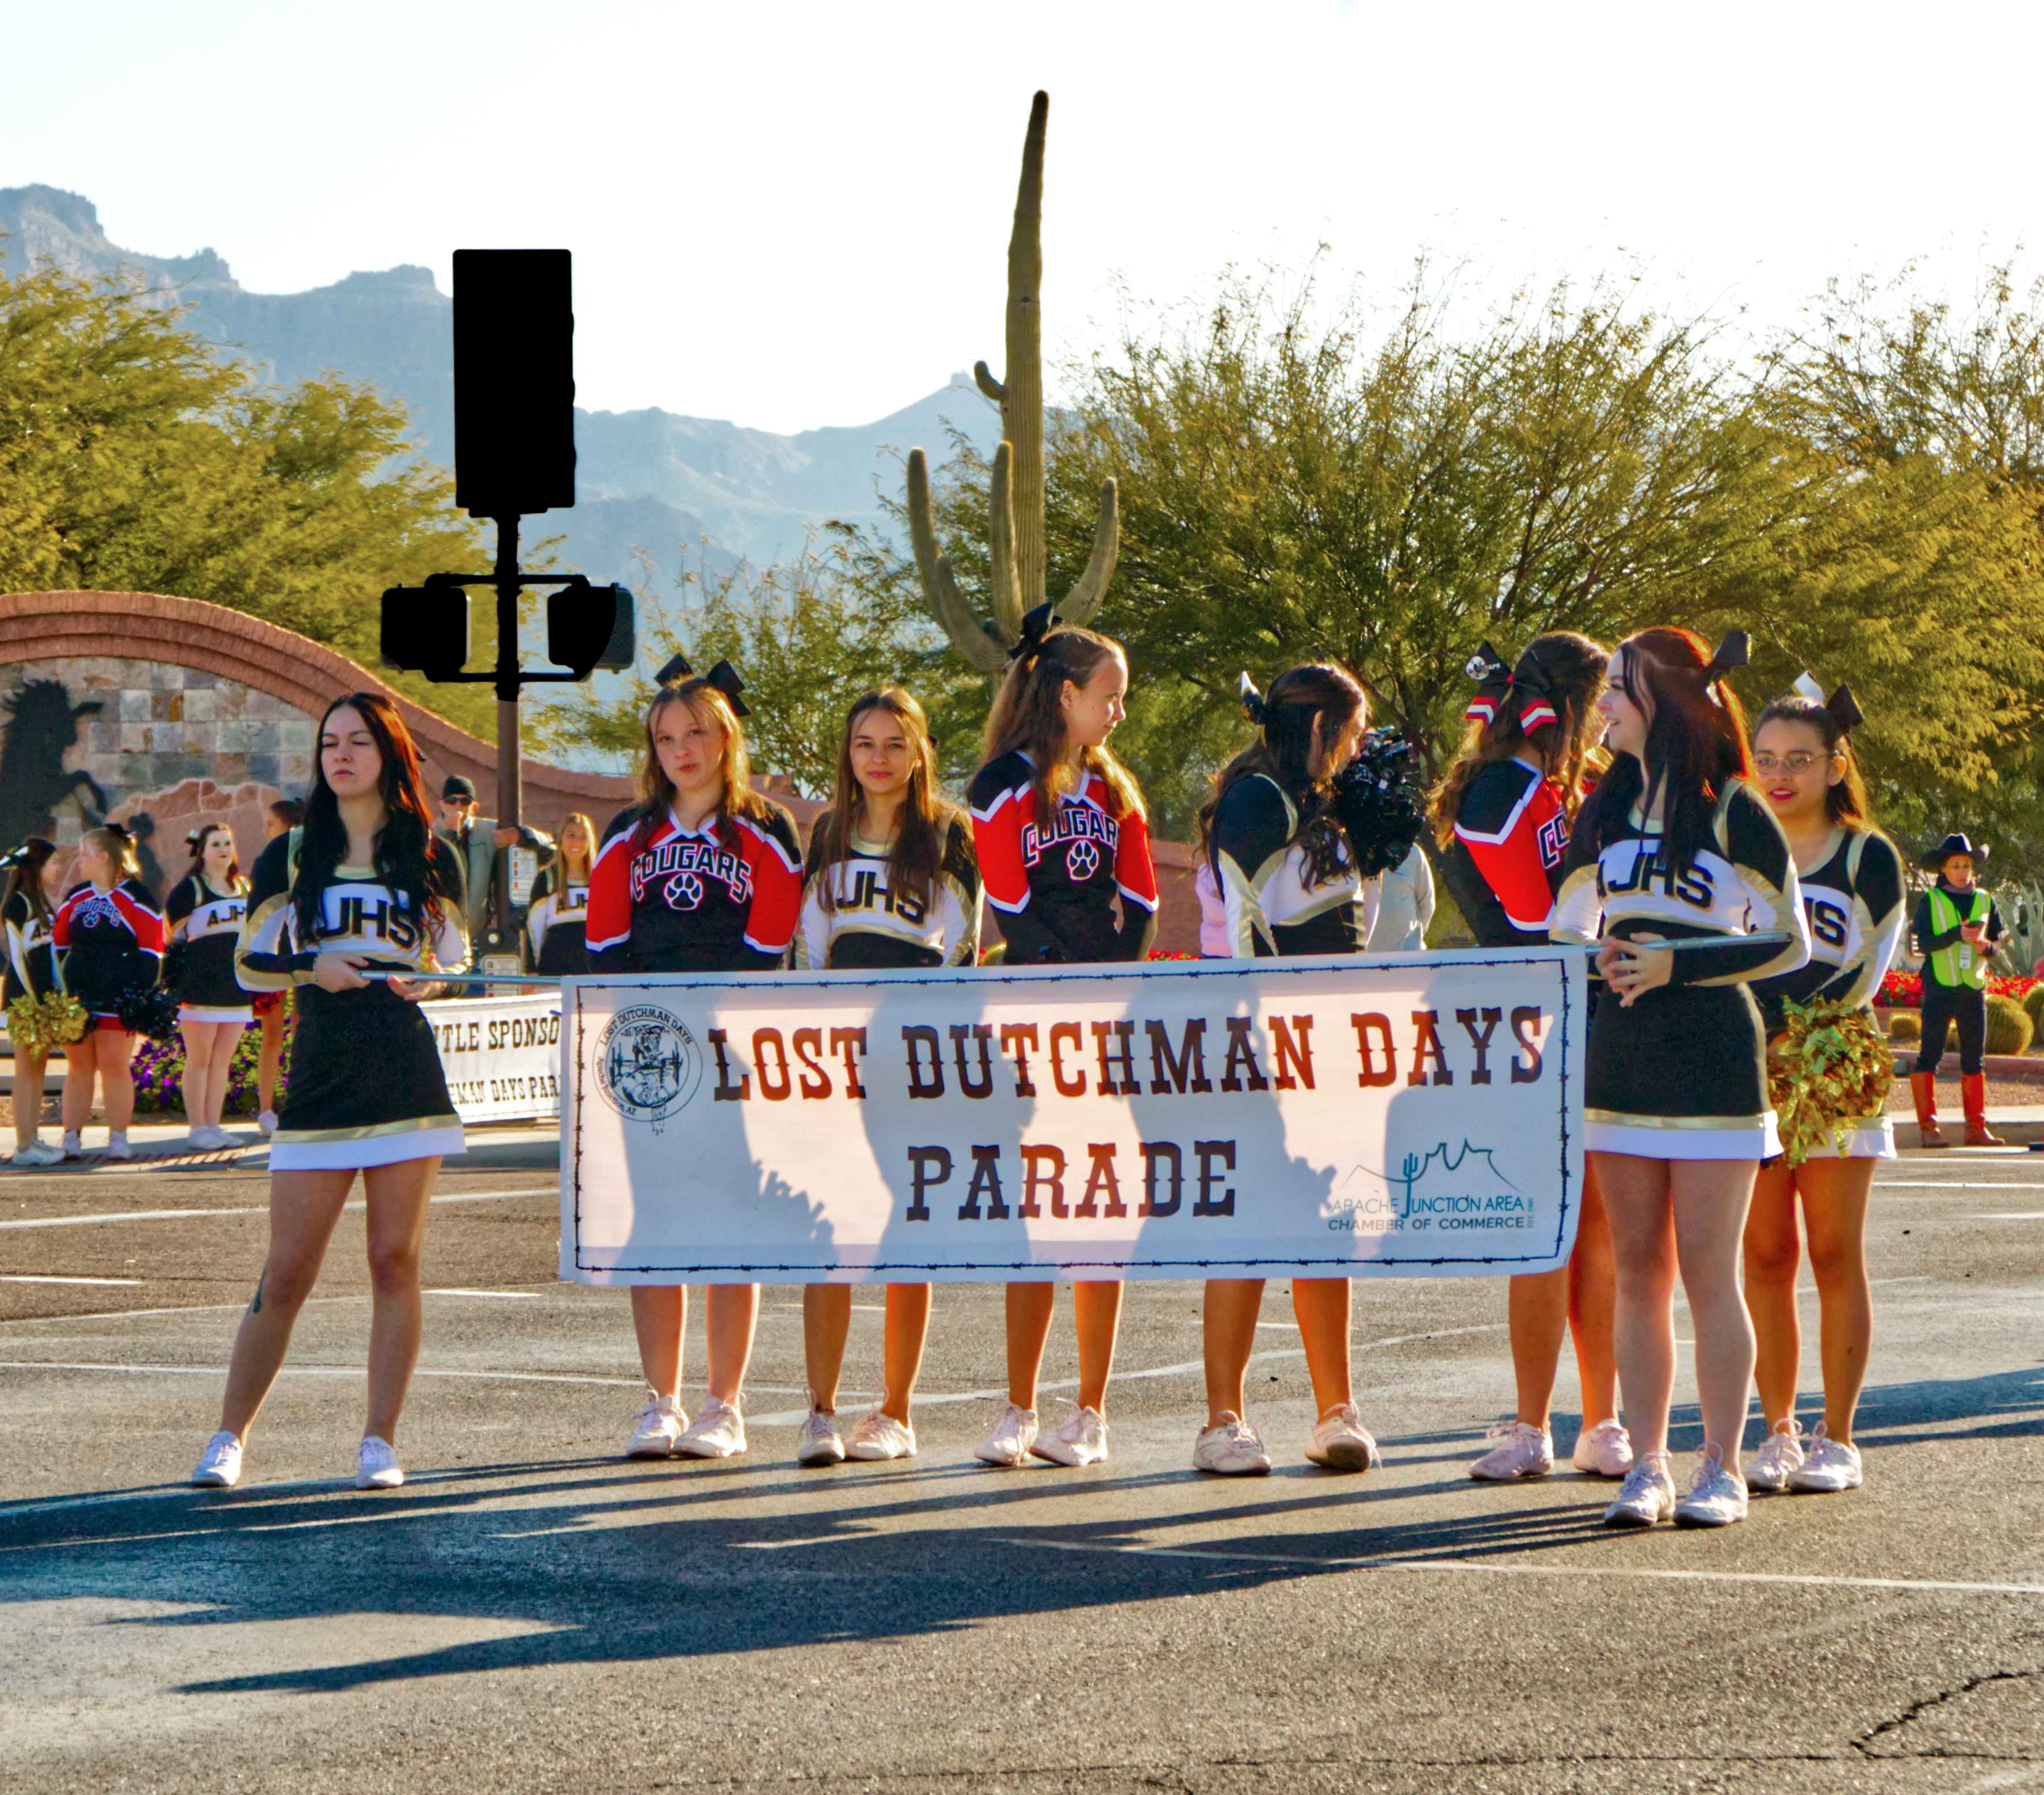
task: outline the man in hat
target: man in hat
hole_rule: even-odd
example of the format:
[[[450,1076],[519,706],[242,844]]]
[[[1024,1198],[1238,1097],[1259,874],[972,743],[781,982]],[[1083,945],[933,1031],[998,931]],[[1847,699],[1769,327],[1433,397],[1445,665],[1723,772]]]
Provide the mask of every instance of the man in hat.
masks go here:
[[[455,774],[444,781],[440,803],[441,821],[435,832],[451,844],[461,858],[466,878],[466,920],[469,936],[478,955],[484,951],[485,933],[494,923],[498,894],[509,888],[509,849],[520,846],[534,852],[543,860],[551,856],[554,844],[546,834],[524,824],[515,828],[499,825],[496,820],[479,816],[475,787],[467,778]],[[522,918],[514,914],[509,921],[511,939],[517,940],[522,929]]]
[[[1912,947],[1922,958],[1922,1035],[1919,1051],[1910,1081],[1923,1147],[1948,1146],[1938,1129],[1935,1109],[1935,1079],[1950,1024],[1958,1024],[1965,1128],[1965,1145],[2003,1145],[1986,1124],[1984,1067],[1988,967],[2004,927],[1991,895],[1975,884],[1975,866],[1988,855],[1962,832],[1950,834],[1924,858],[1923,864],[1938,875],[1919,900],[1911,924]]]

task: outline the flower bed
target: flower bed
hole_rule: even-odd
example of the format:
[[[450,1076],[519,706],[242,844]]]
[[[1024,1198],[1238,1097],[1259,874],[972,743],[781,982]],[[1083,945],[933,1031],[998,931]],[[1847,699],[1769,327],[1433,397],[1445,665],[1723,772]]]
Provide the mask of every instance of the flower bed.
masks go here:
[[[1877,1007],[1915,1009],[1921,1007],[1923,982],[1920,973],[1894,967],[1886,974],[1873,1001]],[[1990,994],[2009,997],[2019,1001],[2040,982],[2034,977],[2026,975],[1991,976],[1986,987]]]
[[[136,1108],[138,1114],[182,1114],[182,1078],[185,1056],[181,1040],[163,1043],[144,1039],[132,1062],[136,1089]],[[254,1117],[257,1112],[261,1030],[255,1026],[245,1030],[231,1061],[224,1115]],[[285,1057],[279,1082],[279,1103],[287,1080],[289,1051],[294,1019],[286,1018],[284,1033]]]

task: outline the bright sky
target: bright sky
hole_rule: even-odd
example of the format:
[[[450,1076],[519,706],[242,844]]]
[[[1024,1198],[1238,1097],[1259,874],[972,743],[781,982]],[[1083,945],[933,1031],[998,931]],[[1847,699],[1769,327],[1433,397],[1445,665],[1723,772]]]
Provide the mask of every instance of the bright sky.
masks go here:
[[[1324,241],[1323,275],[1393,288],[1418,252],[1468,265],[1477,286],[1642,272],[1648,293],[1768,325],[1791,323],[1828,275],[1894,272],[1919,258],[1926,284],[1964,298],[1989,259],[2018,248],[2035,202],[2038,160],[2028,95],[2044,44],[2044,7],[1979,3],[1946,13],[1793,5],[1384,5],[1359,0],[1035,0],[1025,4],[486,0],[184,0],[40,6],[8,7],[0,186],[42,182],[86,194],[117,244],[158,255],[215,247],[250,290],[290,292],[403,261],[432,266],[445,290],[456,246],[566,246],[575,252],[579,397],[598,409],[651,405],[780,430],[871,421],[985,356],[999,370],[1006,236],[1030,93],[1050,90],[1044,301],[1051,353],[1085,354],[1112,336],[1123,290],[1146,303],[1198,300],[1229,262],[1301,269]]]

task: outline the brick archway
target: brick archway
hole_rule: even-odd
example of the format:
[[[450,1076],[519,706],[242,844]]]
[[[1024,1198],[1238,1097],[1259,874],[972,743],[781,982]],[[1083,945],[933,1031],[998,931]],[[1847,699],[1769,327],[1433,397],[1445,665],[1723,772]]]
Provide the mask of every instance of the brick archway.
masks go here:
[[[198,670],[250,686],[317,719],[337,693],[372,690],[389,697],[403,715],[435,779],[458,773],[474,781],[486,812],[494,809],[497,782],[495,748],[403,697],[374,674],[332,649],[269,622],[211,603],[157,594],[94,591],[48,591],[0,594],[0,665],[96,656],[151,659]],[[588,810],[601,824],[632,798],[632,783],[625,778],[570,771],[526,758],[522,763],[521,780],[527,813],[543,827],[570,810]]]

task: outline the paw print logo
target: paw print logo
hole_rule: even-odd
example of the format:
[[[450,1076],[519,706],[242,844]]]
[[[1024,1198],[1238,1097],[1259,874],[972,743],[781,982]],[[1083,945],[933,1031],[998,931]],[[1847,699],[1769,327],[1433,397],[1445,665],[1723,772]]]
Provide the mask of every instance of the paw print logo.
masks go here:
[[[699,905],[704,896],[704,884],[700,876],[694,873],[682,873],[673,876],[667,882],[666,900],[669,908],[678,910],[693,910]]]
[[[1074,882],[1082,882],[1091,878],[1098,870],[1101,862],[1098,848],[1090,841],[1082,840],[1074,844],[1068,851],[1066,857],[1068,874]]]

